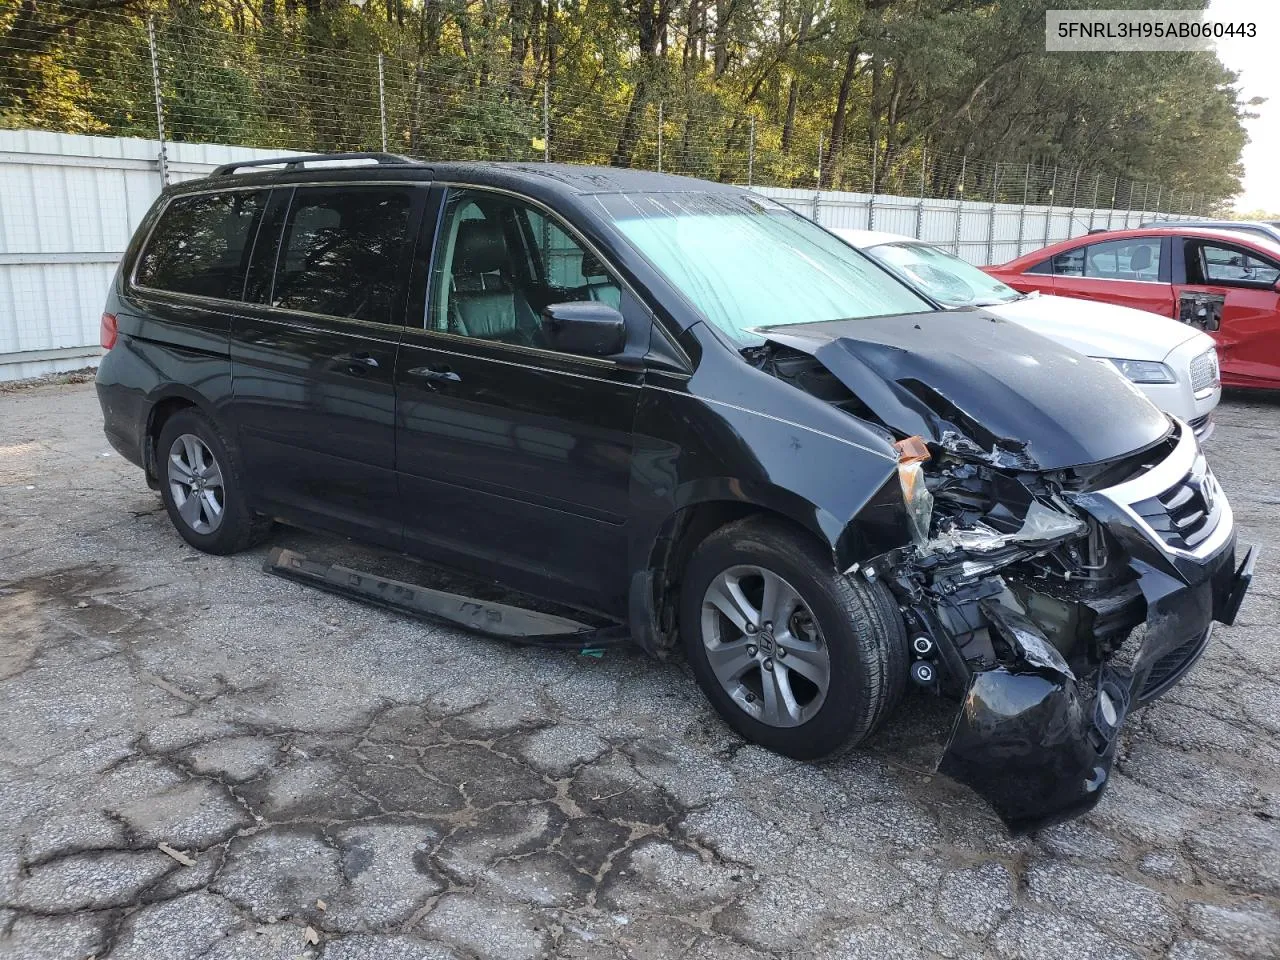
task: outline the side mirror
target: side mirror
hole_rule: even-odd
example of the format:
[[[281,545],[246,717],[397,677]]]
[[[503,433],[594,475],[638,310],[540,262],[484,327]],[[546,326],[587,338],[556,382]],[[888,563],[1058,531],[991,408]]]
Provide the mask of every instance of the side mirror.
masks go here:
[[[549,304],[542,312],[542,328],[548,345],[553,349],[572,354],[603,357],[620,353],[626,345],[625,323],[620,311],[598,300]]]

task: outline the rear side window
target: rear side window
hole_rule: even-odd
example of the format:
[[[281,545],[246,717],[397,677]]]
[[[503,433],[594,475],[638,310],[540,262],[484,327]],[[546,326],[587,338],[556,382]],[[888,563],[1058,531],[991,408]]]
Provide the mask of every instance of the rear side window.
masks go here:
[[[266,204],[267,191],[225,192],[176,198],[168,204],[152,232],[138,261],[134,280],[139,285],[163,291],[240,301],[259,219]]]
[[[1088,277],[1155,282],[1159,279],[1162,244],[1162,239],[1156,238],[1123,239],[1096,243],[1085,247],[1084,275]]]
[[[299,188],[295,193],[286,222],[277,261],[271,304],[279,308],[384,323],[399,323],[403,306],[404,258],[409,242],[414,193],[406,188],[350,187],[342,188]]]
[[[1160,279],[1162,241],[1159,237],[1097,242],[1065,251],[1039,263],[1028,272],[1061,276],[1107,279],[1142,280],[1154,282]]]

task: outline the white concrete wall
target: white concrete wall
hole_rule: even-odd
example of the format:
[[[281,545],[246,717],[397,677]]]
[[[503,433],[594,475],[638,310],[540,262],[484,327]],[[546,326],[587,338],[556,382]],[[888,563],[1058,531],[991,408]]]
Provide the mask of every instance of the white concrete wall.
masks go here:
[[[130,237],[161,189],[158,141],[0,130],[0,382],[96,365],[99,355],[99,322],[108,285]],[[757,187],[757,192],[773,197],[828,226],[870,228],[924,238],[979,264],[1003,262],[1051,242],[1087,232],[1092,227],[1135,226],[1154,213],[1016,206],[837,192]],[[176,143],[168,145],[169,174],[173,182],[203,176],[220,163],[286,155],[287,151],[268,151],[229,146]]]
[[[132,233],[161,190],[158,141],[82,136],[34,131],[0,130],[0,382],[96,365],[99,354],[99,322],[109,283]],[[281,155],[285,152],[213,145],[168,144],[168,166],[171,182],[203,176],[220,163]]]
[[[828,227],[871,229],[922,239],[958,255],[977,265],[1000,264],[1052,243],[1087,233],[1094,228],[1123,229],[1166,216],[1157,212],[1054,207],[915,198],[830,191],[821,192],[784,188],[754,187],[756,192],[769,196]]]

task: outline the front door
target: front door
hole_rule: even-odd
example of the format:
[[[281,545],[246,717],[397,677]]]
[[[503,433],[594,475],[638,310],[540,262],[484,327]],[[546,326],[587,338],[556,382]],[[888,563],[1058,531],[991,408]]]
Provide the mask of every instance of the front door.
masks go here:
[[[395,361],[401,335],[414,226],[427,190],[413,185],[346,185],[279,189],[271,250],[256,260],[249,282],[251,306],[233,320],[231,346],[235,428],[254,496],[265,511],[297,523],[400,546],[395,470]]]
[[[595,299],[623,309],[631,335],[647,335],[650,320],[643,310],[566,226],[535,205],[492,191],[456,189],[449,191],[437,235],[425,323],[405,330],[396,370],[398,405],[397,463],[407,550],[460,562],[524,590],[614,614],[624,612],[633,422],[643,376],[641,368],[602,358],[569,355],[549,349],[541,330],[540,312],[547,304]]]
[[[1189,237],[1183,239],[1185,273],[1175,285],[1175,318],[1207,330],[1217,341],[1223,383],[1234,386],[1280,387],[1280,296],[1275,285],[1280,278],[1280,263],[1243,244]]]

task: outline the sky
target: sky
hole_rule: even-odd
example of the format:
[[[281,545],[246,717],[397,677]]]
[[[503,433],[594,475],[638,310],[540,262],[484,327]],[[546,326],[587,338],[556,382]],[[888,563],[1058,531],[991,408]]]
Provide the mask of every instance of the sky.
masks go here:
[[[1267,98],[1267,102],[1251,110],[1259,116],[1245,123],[1250,140],[1242,155],[1244,167],[1243,193],[1236,198],[1235,210],[1245,212],[1260,209],[1275,213],[1280,211],[1280,0],[1211,0],[1208,11],[1214,19],[1237,22],[1257,22],[1260,36],[1254,39],[1223,39],[1218,42],[1218,56],[1227,68],[1240,73],[1238,84],[1244,101],[1256,96]]]

